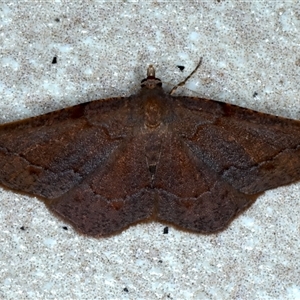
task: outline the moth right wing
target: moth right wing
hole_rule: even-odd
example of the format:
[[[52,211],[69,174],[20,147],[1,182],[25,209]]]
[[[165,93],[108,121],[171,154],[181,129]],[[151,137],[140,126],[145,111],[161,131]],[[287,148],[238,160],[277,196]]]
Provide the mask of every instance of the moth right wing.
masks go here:
[[[300,121],[292,120],[266,114],[224,103],[211,100],[188,97],[176,97],[176,111],[178,118],[178,136],[197,159],[201,161],[239,192],[247,194],[255,194],[300,180]],[[179,128],[180,124],[188,124],[189,128]]]

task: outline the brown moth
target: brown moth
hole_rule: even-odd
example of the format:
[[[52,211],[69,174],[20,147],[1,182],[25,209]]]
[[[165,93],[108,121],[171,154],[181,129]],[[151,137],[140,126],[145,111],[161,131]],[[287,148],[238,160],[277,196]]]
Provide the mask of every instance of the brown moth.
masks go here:
[[[154,220],[165,222],[193,232],[212,233],[225,229],[234,218],[252,204],[259,195],[266,190],[300,180],[300,122],[266,114],[212,100],[192,97],[174,96],[165,93],[153,67],[149,65],[147,78],[142,81],[141,90],[134,96],[92,101],[36,117],[0,126],[0,183],[3,187],[37,196],[44,201],[49,209],[73,225],[79,232],[92,236],[106,236],[117,232],[139,221]],[[196,68],[183,83],[195,72]]]

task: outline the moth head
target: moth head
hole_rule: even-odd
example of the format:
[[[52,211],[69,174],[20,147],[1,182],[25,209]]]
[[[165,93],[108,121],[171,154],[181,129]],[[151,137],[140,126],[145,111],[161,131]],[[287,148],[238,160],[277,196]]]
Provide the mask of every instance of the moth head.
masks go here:
[[[143,79],[141,82],[141,87],[145,87],[149,89],[154,89],[157,87],[162,87],[162,83],[161,80],[155,77],[155,67],[154,69],[153,65],[149,65],[149,66],[147,69],[147,78]]]

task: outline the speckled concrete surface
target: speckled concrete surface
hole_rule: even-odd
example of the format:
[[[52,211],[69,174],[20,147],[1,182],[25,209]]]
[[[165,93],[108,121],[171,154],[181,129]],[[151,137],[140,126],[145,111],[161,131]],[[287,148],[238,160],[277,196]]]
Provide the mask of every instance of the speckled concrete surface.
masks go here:
[[[167,83],[167,89],[185,78],[203,55],[203,65],[186,86],[199,95],[286,117],[300,119],[299,75],[300,71],[300,6],[298,2],[260,1],[244,2],[223,0],[204,2],[121,2],[117,3],[75,2],[34,3],[0,2],[0,119],[1,123],[24,118],[95,99],[130,94],[137,90],[149,62],[157,66],[157,76]],[[267,192],[259,198],[254,205],[225,231],[216,235],[205,236],[185,233],[170,227],[168,234],[163,234],[164,224],[154,223],[137,225],[112,238],[96,239],[80,236],[70,227],[50,214],[41,202],[36,199],[0,189],[0,299],[9,299],[300,299],[300,240],[300,183]],[[176,65],[186,66],[182,73]],[[53,57],[57,57],[57,64],[52,64]]]

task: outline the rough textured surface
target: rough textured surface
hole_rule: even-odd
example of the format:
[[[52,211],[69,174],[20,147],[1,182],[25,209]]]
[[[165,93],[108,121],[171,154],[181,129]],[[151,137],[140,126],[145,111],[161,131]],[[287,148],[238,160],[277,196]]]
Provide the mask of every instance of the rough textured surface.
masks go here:
[[[0,126],[0,184],[15,190],[43,197],[47,206],[84,234],[97,237],[113,234],[137,222],[149,219],[166,221],[188,230],[204,233],[212,233],[225,229],[234,217],[250,206],[262,191],[299,181],[300,177],[300,121],[286,119],[207,99],[171,96],[165,93],[151,66],[148,70],[149,76],[143,82],[140,92],[130,97],[108,99],[85,103],[44,115]]]
[[[94,3],[23,3],[14,1],[1,3],[0,68],[0,118],[3,123],[45,113],[91,100],[132,94],[139,86],[140,78],[144,77],[145,68],[151,63],[157,66],[157,73],[168,83],[170,89],[188,75],[203,55],[203,66],[185,86],[197,92],[196,97],[210,98],[285,117],[300,119],[299,106],[299,5],[295,2],[254,1],[250,2],[218,1],[200,2]],[[256,203],[221,233],[208,236],[184,233],[169,227],[169,234],[163,234],[164,225],[154,223],[134,226],[114,237],[100,240],[81,237],[69,227],[64,231],[65,223],[50,215],[47,209],[34,198],[0,190],[0,242],[0,292],[3,299],[96,299],[100,296],[104,299],[298,299],[300,291],[299,272],[300,267],[299,238],[300,223],[299,184],[270,191],[257,199]],[[182,73],[176,65],[186,66]],[[57,63],[52,65],[53,57],[57,57]],[[184,89],[182,93],[188,95],[189,91]]]

